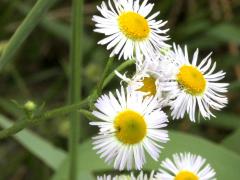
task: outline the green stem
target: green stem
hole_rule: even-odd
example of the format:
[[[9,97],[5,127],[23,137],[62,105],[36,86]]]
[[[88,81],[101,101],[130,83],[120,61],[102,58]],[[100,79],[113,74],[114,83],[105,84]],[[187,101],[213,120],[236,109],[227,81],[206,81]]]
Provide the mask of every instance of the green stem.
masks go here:
[[[82,47],[80,47],[84,44],[82,42],[83,24],[83,0],[73,0],[72,3],[72,25],[71,52],[70,56],[71,62],[71,66],[70,89],[70,103],[75,103],[80,101],[81,99],[81,78],[82,56]],[[70,164],[69,169],[69,179],[73,180],[77,180],[78,164],[78,146],[80,127],[80,118],[79,113],[76,111],[71,113],[70,119],[70,123],[69,146]]]
[[[112,72],[111,73],[111,74],[107,76],[107,77],[104,81],[102,89],[106,87],[109,82],[113,79],[115,75],[115,71],[119,71],[120,72],[122,71],[128,67],[134,64],[135,62],[135,60],[128,60],[126,61],[119,66]]]
[[[100,121],[100,119],[93,115],[92,112],[89,111],[84,109],[80,109],[79,112],[87,118],[88,120],[93,121]]]
[[[14,65],[12,65],[11,68],[11,72],[14,79],[19,89],[24,96],[24,97],[28,97],[29,99],[30,95],[30,91],[29,91],[25,82],[20,74]]]
[[[62,107],[45,112],[38,116],[36,116],[31,119],[23,118],[25,119],[20,120],[16,123],[10,127],[0,131],[0,140],[15,134],[17,133],[26,127],[43,122],[44,120],[67,114],[74,111],[78,110],[83,107],[87,105],[89,100],[87,99],[85,99],[85,100],[79,103],[74,104]]]
[[[99,82],[97,86],[97,95],[100,96],[102,89],[103,84],[106,77],[109,71],[109,70],[111,67],[114,60],[113,56],[112,58],[108,58],[110,59],[108,60],[102,75]]]
[[[3,139],[10,136],[15,134],[25,128],[31,125],[40,123],[47,119],[55,117],[64,115],[74,111],[78,110],[83,107],[86,106],[92,101],[94,102],[97,98],[97,90],[94,90],[92,94],[81,102],[76,103],[71,105],[65,106],[51,110],[41,114],[41,115],[33,117],[32,119],[24,119],[16,123],[10,127],[1,131],[0,132],[0,139]],[[119,71],[120,72],[126,68],[130,66],[136,62],[133,60],[130,61],[126,61],[119,66],[115,70]],[[104,81],[103,86],[102,88],[106,87],[108,83],[112,80],[115,75],[114,71],[109,75],[108,75]],[[94,98],[94,99],[92,98],[93,96]]]
[[[38,24],[44,15],[47,11],[56,1],[57,0],[38,0],[37,2],[28,14],[24,20],[18,28],[10,39],[5,49],[4,50],[0,59],[0,71],[9,63],[13,60],[12,58],[16,52],[23,43],[28,36],[29,36],[32,31]]]

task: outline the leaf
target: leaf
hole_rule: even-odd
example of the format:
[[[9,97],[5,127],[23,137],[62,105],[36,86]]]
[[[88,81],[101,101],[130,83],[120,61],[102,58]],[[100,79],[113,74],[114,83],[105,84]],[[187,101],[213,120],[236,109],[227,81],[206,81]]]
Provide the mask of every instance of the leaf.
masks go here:
[[[236,130],[230,135],[222,141],[222,145],[234,151],[239,154],[240,154],[240,140],[239,142],[240,134],[240,128]]]
[[[216,38],[222,41],[227,42],[233,42],[239,44],[240,44],[240,27],[237,26],[233,24],[229,24],[225,23],[216,26],[209,30],[210,31],[206,34],[208,35]]]
[[[52,19],[47,16],[46,16],[42,18],[41,25],[47,30],[57,36],[64,39],[64,40],[69,41],[71,33],[71,29],[70,29],[69,25],[62,23],[57,22],[59,21],[50,20]],[[27,5],[21,2],[22,3],[17,3],[16,9],[17,8],[21,13],[26,14],[30,9],[31,8]]]
[[[193,38],[186,42],[189,46],[189,48],[193,49],[197,48],[206,49],[210,48],[215,49],[225,43],[234,42],[232,43],[240,44],[240,31],[238,26],[231,24],[230,24],[224,23],[226,24],[221,24],[211,27],[213,28],[208,28],[209,30],[201,34],[200,34],[194,38]]]
[[[194,35],[196,35],[205,31],[211,26],[210,22],[207,20],[197,21],[195,20],[191,22],[187,22],[182,24],[178,26],[175,33],[178,38],[180,38],[180,40],[183,40],[190,37]]]
[[[53,180],[69,180],[68,170],[69,170],[69,166],[67,165],[63,166],[67,168],[67,169],[63,170],[59,170],[58,173],[57,173],[50,179]],[[94,180],[96,179],[90,171],[83,171],[79,170],[77,176],[77,180]],[[67,163],[66,161],[65,163]]]
[[[30,152],[41,160],[47,165],[54,170],[58,169],[59,165],[62,163],[66,156],[66,153],[62,150],[57,148],[51,144],[51,143],[34,133],[29,130],[22,130],[21,132],[17,133],[14,137],[18,142]],[[4,128],[10,127],[12,124],[10,120],[5,117],[1,115],[0,116],[0,126]]]
[[[0,108],[4,110],[9,113],[14,114],[15,117],[18,117],[23,114],[22,113],[21,111],[17,106],[15,102],[15,100],[11,100],[11,101],[4,98],[0,97]]]
[[[34,6],[31,10],[18,28],[8,42],[7,46],[5,47],[1,57],[0,58],[0,70],[1,70],[9,63],[13,60],[13,56],[33,30],[38,24],[42,18],[43,16],[47,11],[57,0],[50,0],[52,1],[46,0],[38,0]]]
[[[226,129],[235,129],[240,127],[240,119],[238,115],[231,113],[216,113],[216,118],[214,118],[210,120],[202,120],[202,122],[208,124],[216,126],[222,127]]]
[[[236,180],[236,177],[240,177],[239,165],[240,161],[240,156],[233,152],[221,146],[214,143],[208,141],[202,138],[180,132],[170,131],[170,141],[167,143],[160,156],[160,160],[158,163],[154,161],[148,157],[146,165],[144,167],[145,170],[157,170],[159,167],[160,161],[164,159],[167,157],[171,157],[173,153],[185,152],[189,152],[200,155],[207,159],[207,162],[211,164],[216,171],[218,180]],[[95,151],[91,150],[92,148],[91,141],[88,141],[79,147],[79,168],[82,171],[97,172],[109,170],[113,170],[112,166],[108,166],[103,160],[99,158]],[[56,172],[55,177],[60,177],[61,174],[66,174],[68,167],[68,161],[67,158],[62,165]]]
[[[7,41],[0,41],[0,56],[6,46],[7,45]]]

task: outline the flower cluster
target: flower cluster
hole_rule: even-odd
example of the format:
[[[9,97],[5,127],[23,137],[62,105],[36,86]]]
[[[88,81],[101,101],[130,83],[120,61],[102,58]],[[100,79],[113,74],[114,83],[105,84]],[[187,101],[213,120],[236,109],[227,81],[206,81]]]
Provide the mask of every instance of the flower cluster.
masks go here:
[[[122,74],[116,71],[116,75],[121,78],[122,82],[120,88],[112,92],[102,95],[97,101],[93,113],[100,121],[92,122],[89,124],[99,127],[100,130],[97,136],[93,138],[93,142],[94,148],[100,156],[109,164],[113,164],[115,169],[123,170],[125,169],[130,170],[134,169],[141,170],[146,160],[146,153],[148,153],[153,160],[158,161],[162,149],[165,143],[169,142],[168,132],[166,128],[168,124],[168,117],[163,110],[163,108],[169,108],[172,119],[181,119],[187,114],[191,122],[195,122],[197,118],[201,116],[205,119],[210,119],[214,115],[212,111],[222,109],[227,103],[227,97],[224,95],[227,91],[228,84],[219,82],[226,74],[222,71],[214,72],[217,64],[211,60],[211,53],[200,61],[198,48],[190,59],[186,45],[183,49],[177,44],[170,45],[166,42],[170,37],[167,35],[168,29],[163,28],[166,22],[156,19],[160,12],[151,14],[154,4],[148,2],[148,0],[108,0],[108,3],[103,2],[97,8],[102,15],[92,16],[96,26],[94,31],[105,35],[105,39],[100,40],[98,44],[107,45],[107,50],[112,49],[110,56],[116,55],[120,59],[126,60],[131,59],[135,60],[136,67],[136,71],[133,76],[128,77],[127,73]],[[161,163],[162,168],[153,177],[153,172],[149,178],[141,172],[139,176],[135,177],[134,174],[128,175],[98,177],[98,179],[124,179],[136,179],[187,180],[211,180],[215,178],[215,172],[205,161],[202,157],[188,153],[173,154],[173,160],[167,159]]]

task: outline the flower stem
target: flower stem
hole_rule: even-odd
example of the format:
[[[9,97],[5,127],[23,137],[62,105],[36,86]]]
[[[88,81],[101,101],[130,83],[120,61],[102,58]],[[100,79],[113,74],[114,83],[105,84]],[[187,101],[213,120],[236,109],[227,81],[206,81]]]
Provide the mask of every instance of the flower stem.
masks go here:
[[[72,3],[72,30],[71,47],[70,54],[71,66],[70,89],[70,103],[72,104],[80,101],[81,99],[81,78],[82,56],[82,49],[81,45],[82,45],[83,22],[83,0],[73,0]],[[78,157],[78,145],[80,126],[80,114],[76,111],[71,113],[70,118],[70,123],[69,146],[70,159],[69,174],[69,179],[73,180],[77,180],[78,165],[77,161]]]
[[[18,122],[12,125],[12,126],[1,131],[0,132],[0,140],[15,134],[22,130],[23,129],[31,125],[42,123],[45,120],[55,117],[67,114],[74,111],[78,110],[83,107],[87,105],[89,100],[87,99],[83,101],[82,102],[66,106],[54,109],[41,114],[41,115],[36,116],[31,119],[25,118],[18,120]]]
[[[80,102],[75,103],[70,105],[64,106],[51,110],[44,112],[37,116],[35,116],[31,119],[26,118],[14,124],[10,127],[0,131],[0,140],[8,137],[17,133],[23,129],[31,125],[38,124],[44,121],[44,120],[64,115],[73,112],[82,108],[90,104],[88,103],[90,102],[94,102],[98,96],[97,95],[97,91],[96,89],[93,93],[86,98]],[[134,59],[129,61],[126,61],[119,66],[114,70],[116,70],[120,72],[135,63]],[[114,71],[108,75],[105,79],[103,84],[102,89],[106,87],[109,82],[113,79],[115,75]],[[96,98],[91,98],[94,97]]]
[[[111,67],[114,60],[114,58],[112,57],[110,58],[108,59],[110,60],[108,60],[102,75],[102,77],[101,77],[99,82],[97,86],[97,94],[99,97],[103,88],[103,85],[105,78],[107,75],[109,71],[109,70]]]

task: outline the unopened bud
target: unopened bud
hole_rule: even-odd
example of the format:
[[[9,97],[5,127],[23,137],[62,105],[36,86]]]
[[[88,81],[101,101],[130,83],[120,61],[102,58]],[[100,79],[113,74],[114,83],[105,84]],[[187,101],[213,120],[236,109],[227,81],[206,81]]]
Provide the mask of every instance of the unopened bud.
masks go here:
[[[36,104],[32,101],[28,101],[24,104],[24,108],[28,111],[34,111],[36,108]]]

